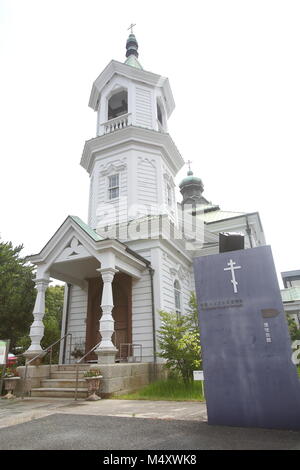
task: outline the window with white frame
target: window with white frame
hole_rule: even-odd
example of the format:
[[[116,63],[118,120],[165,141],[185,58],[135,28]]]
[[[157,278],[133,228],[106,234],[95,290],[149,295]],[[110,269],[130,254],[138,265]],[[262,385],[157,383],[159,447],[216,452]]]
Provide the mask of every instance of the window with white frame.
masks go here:
[[[119,196],[119,174],[115,174],[108,177],[108,199],[110,200],[117,199]]]
[[[182,312],[181,307],[181,290],[180,285],[178,280],[175,280],[174,285],[174,289],[175,307],[175,311],[176,313],[178,318],[180,317]]]

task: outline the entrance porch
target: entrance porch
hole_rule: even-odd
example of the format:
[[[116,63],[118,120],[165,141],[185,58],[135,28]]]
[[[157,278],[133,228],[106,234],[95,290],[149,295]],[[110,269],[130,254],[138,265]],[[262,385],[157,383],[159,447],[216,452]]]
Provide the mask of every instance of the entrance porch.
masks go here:
[[[133,329],[133,316],[137,317],[132,305],[133,292],[141,282],[145,284],[145,279],[150,284],[150,263],[118,240],[104,239],[78,218],[69,216],[39,254],[31,256],[29,260],[37,266],[36,279],[37,296],[33,313],[34,319],[30,331],[31,345],[25,354],[28,360],[44,353],[40,345],[44,332],[43,318],[45,311],[45,292],[51,277],[67,283],[66,287],[61,338],[68,333],[75,337],[81,335],[84,340],[84,353],[86,354],[97,345],[95,351],[88,355],[88,360],[103,364],[112,364],[117,360],[122,359],[121,344],[131,344],[135,341]],[[66,337],[60,344],[60,364],[68,362],[68,345]],[[151,315],[147,314],[148,338]],[[148,350],[147,355],[149,359],[149,338],[145,345]],[[152,344],[152,357],[154,349]]]

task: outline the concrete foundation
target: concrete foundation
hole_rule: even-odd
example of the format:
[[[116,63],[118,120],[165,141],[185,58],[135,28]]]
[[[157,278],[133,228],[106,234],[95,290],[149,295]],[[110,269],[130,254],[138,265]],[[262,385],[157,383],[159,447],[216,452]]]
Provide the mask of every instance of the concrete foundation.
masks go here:
[[[29,388],[33,388],[40,387],[42,380],[49,377],[49,371],[50,365],[31,365],[27,367],[27,377],[26,382],[27,382],[25,391]],[[22,380],[20,380],[15,391],[15,396],[20,396],[22,393],[24,385],[24,380]],[[25,371],[26,367],[24,366],[19,366],[17,369],[18,375],[23,379],[24,379],[25,375]]]
[[[97,364],[93,365],[87,364],[81,364],[79,377],[83,382],[83,371],[91,368],[95,368],[99,369],[102,376],[99,395],[103,398],[107,398],[135,391],[147,385],[156,380],[167,378],[168,373],[163,364],[145,363],[117,363],[113,364]],[[67,391],[70,398],[75,392],[76,365],[52,365],[50,370],[50,365],[40,365],[38,366],[28,366],[27,371],[27,382],[26,387],[27,391],[34,389],[39,389],[39,393],[46,397],[51,392],[50,396],[63,397]],[[15,393],[18,397],[23,393],[24,380],[20,380]],[[25,366],[21,366],[16,369],[22,379],[25,375]],[[51,385],[52,390],[48,389]],[[58,377],[60,383],[57,382]]]
[[[101,375],[103,376],[100,389],[101,395],[104,399],[105,398],[135,391],[147,385],[156,380],[159,380],[167,377],[167,372],[163,365],[164,364],[142,363],[125,363],[123,364],[100,364]]]

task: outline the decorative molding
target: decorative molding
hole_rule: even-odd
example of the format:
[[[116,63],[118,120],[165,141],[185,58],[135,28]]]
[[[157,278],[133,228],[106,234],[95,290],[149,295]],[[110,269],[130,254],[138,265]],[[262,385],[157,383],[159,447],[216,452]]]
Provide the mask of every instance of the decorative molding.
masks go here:
[[[175,187],[175,183],[173,178],[171,174],[167,171],[165,171],[163,175],[165,181],[170,184],[170,185],[173,189]]]
[[[86,249],[78,239],[74,236],[73,236],[72,240],[68,244],[62,252],[58,259],[55,261],[59,261],[67,259],[71,259],[72,257],[83,256],[87,256],[88,254],[87,250]]]
[[[185,281],[189,283],[190,283],[190,274],[188,270],[184,268],[179,264],[177,264],[170,268],[170,273],[174,278],[176,277],[181,281]]]
[[[122,171],[127,167],[127,163],[125,161],[117,160],[119,161],[111,162],[107,163],[107,164],[102,166],[99,173],[102,176],[106,176],[113,173],[118,173]]]
[[[147,157],[145,157],[139,156],[138,158],[138,162],[143,163],[146,161],[147,162],[156,169],[156,164],[155,159],[151,159]]]
[[[184,268],[181,264],[176,262],[176,261],[171,259],[169,255],[165,252],[164,251],[162,256],[165,261],[169,263],[169,271],[171,275],[174,279],[177,278],[181,281],[186,282],[189,284],[191,283],[190,273],[188,269]]]

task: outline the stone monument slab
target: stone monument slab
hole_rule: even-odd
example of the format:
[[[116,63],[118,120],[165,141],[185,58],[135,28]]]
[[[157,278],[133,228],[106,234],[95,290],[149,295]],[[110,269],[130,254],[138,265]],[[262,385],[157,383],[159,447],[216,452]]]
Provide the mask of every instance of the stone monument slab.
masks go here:
[[[265,246],[245,250],[241,250],[195,258],[194,267],[199,316],[206,398],[209,424],[290,429],[300,429],[300,384],[296,367],[292,361],[291,342],[270,246]]]

